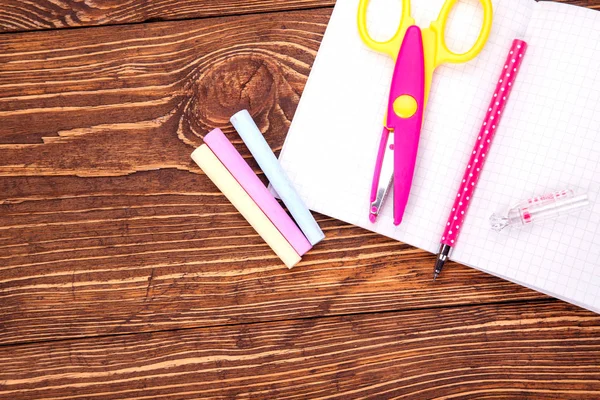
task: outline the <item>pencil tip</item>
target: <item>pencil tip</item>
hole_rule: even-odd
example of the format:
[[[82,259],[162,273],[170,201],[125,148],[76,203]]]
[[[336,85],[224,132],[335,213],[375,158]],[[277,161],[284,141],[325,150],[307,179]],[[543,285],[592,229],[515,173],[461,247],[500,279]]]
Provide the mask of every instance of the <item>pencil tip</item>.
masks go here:
[[[452,249],[452,247],[446,244],[442,244],[436,258],[434,269],[434,282],[437,277],[441,274],[445,264]]]
[[[372,212],[369,216],[369,221],[370,219],[371,223],[375,223],[377,218],[377,215],[373,213]]]

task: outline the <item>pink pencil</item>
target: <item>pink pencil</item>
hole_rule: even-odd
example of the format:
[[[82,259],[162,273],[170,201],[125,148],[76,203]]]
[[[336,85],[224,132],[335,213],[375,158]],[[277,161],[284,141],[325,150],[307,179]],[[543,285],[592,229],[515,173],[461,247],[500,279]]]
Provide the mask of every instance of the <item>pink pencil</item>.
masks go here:
[[[451,212],[442,237],[441,243],[434,270],[434,281],[441,272],[449,256],[452,249],[455,245],[484,164],[490,149],[493,138],[497,130],[508,99],[522,62],[527,46],[525,41],[515,39],[509,52],[490,104],[466,169]]]
[[[300,256],[304,255],[312,247],[308,241],[294,222],[287,214],[231,143],[226,137],[221,130],[217,128],[210,132],[204,137],[204,141],[238,182],[285,238]]]

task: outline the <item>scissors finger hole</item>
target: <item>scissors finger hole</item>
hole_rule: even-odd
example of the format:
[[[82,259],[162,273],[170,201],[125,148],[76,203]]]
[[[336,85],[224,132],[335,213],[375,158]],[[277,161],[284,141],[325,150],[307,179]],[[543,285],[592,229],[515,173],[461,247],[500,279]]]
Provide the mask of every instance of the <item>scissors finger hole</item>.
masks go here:
[[[462,54],[470,50],[476,42],[483,25],[484,15],[482,4],[477,0],[459,0],[454,6],[449,14],[444,35],[444,39],[449,50],[457,54]]]
[[[399,26],[402,16],[402,0],[370,0],[367,11],[367,27],[370,35],[375,41],[384,42],[390,40],[395,34]]]

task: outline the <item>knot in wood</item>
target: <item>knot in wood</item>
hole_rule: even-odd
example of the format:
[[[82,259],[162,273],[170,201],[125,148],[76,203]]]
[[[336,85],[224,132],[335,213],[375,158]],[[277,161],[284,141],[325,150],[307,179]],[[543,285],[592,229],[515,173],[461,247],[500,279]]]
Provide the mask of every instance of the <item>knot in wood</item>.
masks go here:
[[[218,62],[207,66],[197,77],[190,82],[190,96],[184,107],[183,117],[184,121],[195,135],[202,136],[207,132],[215,127],[223,128],[229,124],[229,118],[237,112],[243,109],[247,109],[253,114],[268,114],[273,108],[277,102],[277,92],[279,69],[277,62],[260,55],[243,54],[225,57]]]

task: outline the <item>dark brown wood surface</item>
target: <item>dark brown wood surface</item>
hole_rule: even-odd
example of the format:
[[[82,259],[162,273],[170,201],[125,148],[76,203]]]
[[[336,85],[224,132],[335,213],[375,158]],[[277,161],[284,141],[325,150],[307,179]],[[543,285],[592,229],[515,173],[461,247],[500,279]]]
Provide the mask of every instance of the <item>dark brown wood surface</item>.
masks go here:
[[[291,320],[280,322],[173,331],[25,345],[14,348],[0,348],[0,381],[7,398],[26,400],[36,398],[189,399],[215,399],[264,398],[268,399],[431,398],[462,399],[474,398],[497,399],[517,398],[600,399],[600,342],[600,319],[589,313],[557,302],[514,305],[493,305],[372,314],[340,317]]]
[[[336,0],[265,0],[255,1],[233,0],[129,0],[104,0],[100,1],[62,0],[0,0],[0,32],[9,32],[120,24],[201,18],[230,15],[242,15],[267,12],[332,7]]]
[[[544,296],[467,268],[454,266],[452,275],[434,285],[431,281],[433,255],[325,217],[318,217],[328,239],[308,254],[297,268],[289,272],[260,238],[191,161],[190,152],[202,143],[201,134],[215,126],[224,126],[232,139],[239,140],[226,121],[241,108],[248,107],[260,122],[269,142],[278,150],[282,144],[331,10],[317,10],[179,22],[96,28],[92,36],[85,30],[3,35],[5,51],[0,51],[0,84],[7,96],[0,100],[0,161],[0,191],[6,195],[0,206],[1,257],[4,262],[0,282],[7,301],[0,306],[6,318],[0,336],[0,344],[108,334],[328,315],[540,298]],[[49,36],[60,34],[60,42],[49,42]],[[249,158],[246,146],[237,146]]]
[[[280,150],[331,12],[331,1],[107,1],[75,0],[29,1],[0,0],[0,36],[0,360],[0,398],[322,398],[387,397],[506,398],[600,398],[600,317],[455,263],[440,282],[431,283],[433,255],[321,215],[317,216],[328,237],[289,272],[188,157],[209,129],[221,126],[257,171],[256,165],[227,122],[230,115],[242,108],[250,109],[274,149]],[[589,0],[584,5],[598,8],[600,0]]]

